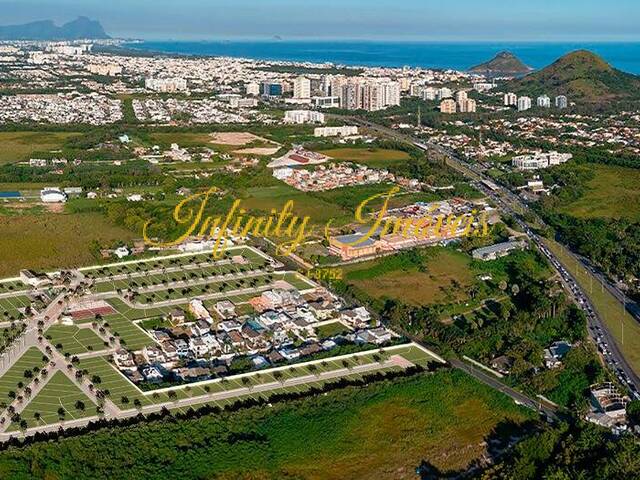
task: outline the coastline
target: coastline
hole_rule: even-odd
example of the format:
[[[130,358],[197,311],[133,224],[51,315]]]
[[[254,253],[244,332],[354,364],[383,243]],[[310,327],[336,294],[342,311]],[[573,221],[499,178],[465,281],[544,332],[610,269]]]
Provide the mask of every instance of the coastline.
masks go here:
[[[491,58],[501,51],[507,50],[512,52],[526,64],[538,69],[548,65],[565,54],[575,50],[586,48],[599,54],[618,69],[638,75],[640,71],[640,42],[438,42],[382,41],[276,40],[163,41],[157,40],[132,43],[124,42],[118,49],[121,54],[127,52],[140,56],[156,55],[188,57],[192,58],[227,57],[249,59],[260,61],[329,64],[352,67],[369,67],[398,68],[407,67],[440,70],[447,69],[464,71]]]

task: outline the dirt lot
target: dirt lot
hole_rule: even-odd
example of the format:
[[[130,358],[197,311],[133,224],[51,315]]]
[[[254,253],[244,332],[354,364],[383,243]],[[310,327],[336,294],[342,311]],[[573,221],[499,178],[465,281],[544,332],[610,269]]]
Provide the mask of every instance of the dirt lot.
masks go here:
[[[217,132],[211,134],[212,139],[211,143],[223,145],[244,146],[256,142],[273,143],[273,142],[248,132]]]

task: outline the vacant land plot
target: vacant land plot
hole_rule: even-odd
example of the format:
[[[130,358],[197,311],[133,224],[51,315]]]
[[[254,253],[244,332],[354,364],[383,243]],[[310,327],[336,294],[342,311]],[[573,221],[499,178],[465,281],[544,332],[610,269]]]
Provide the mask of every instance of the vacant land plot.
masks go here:
[[[594,178],[587,183],[586,193],[579,199],[561,208],[561,212],[581,218],[624,218],[635,221],[640,220],[640,190],[638,186],[640,182],[640,170],[615,166],[599,165],[592,165],[595,174]]]
[[[248,132],[217,132],[212,134],[210,139],[211,143],[219,144],[223,145],[242,146],[257,142],[264,143],[273,143],[268,140]]]
[[[80,359],[79,367],[88,371],[88,377],[98,390],[109,390],[109,396],[113,402],[123,408],[133,408],[133,403],[135,399],[141,400],[142,405],[147,405],[151,403],[134,387],[132,383],[128,380],[119,372],[103,357]],[[122,401],[122,397],[126,397],[131,404]]]
[[[211,136],[206,133],[187,133],[174,132],[170,133],[154,133],[149,135],[150,141],[157,143],[164,148],[168,148],[172,143],[176,143],[181,147],[185,148],[200,147],[205,147],[209,145],[211,141]]]
[[[53,325],[46,332],[46,336],[50,338],[51,343],[58,348],[64,353],[68,353],[74,355],[90,351],[98,351],[106,348],[102,339],[94,332],[89,328],[79,328],[75,326]]]
[[[318,336],[318,338],[322,339],[332,337],[343,334],[350,331],[350,329],[340,322],[336,321],[336,322],[327,323],[316,328],[316,332]]]
[[[33,153],[54,150],[61,148],[66,140],[71,137],[79,135],[78,133],[58,132],[30,132],[0,132],[0,144],[2,147],[0,150],[0,164],[7,163],[12,163],[27,160]]]
[[[32,399],[20,416],[27,422],[27,428],[55,423],[61,420],[72,420],[96,415],[96,404],[84,394],[64,373],[57,371],[38,394]],[[14,423],[9,427],[9,431],[17,430],[19,426]]]
[[[91,241],[95,240],[105,245],[118,240],[127,241],[134,237],[134,232],[113,225],[99,213],[83,213],[81,214],[57,214],[27,215],[16,217],[0,217],[0,229],[3,233],[0,239],[0,252],[11,252],[10,256],[3,253],[0,263],[0,276],[16,276],[21,268],[40,270],[70,268],[94,263],[95,259],[90,250]]]
[[[30,382],[32,377],[36,375],[34,368],[38,369],[44,365],[43,354],[38,348],[32,347],[26,351],[0,379],[0,402],[10,403],[11,399],[9,395],[10,392],[17,392],[20,383],[26,385]]]
[[[380,168],[398,163],[407,161],[410,157],[408,153],[400,150],[396,150],[376,148],[334,148],[336,149],[324,150],[319,152],[336,160],[367,164],[367,165]]]
[[[24,315],[20,311],[31,304],[31,300],[25,295],[19,295],[1,299],[0,300],[0,321],[13,321],[22,318]]]
[[[101,471],[105,462],[105,455],[90,455],[81,466],[76,462],[78,453],[103,444],[112,476],[125,478],[129,471],[146,478],[254,478],[277,479],[285,478],[338,480],[351,479],[403,480],[416,478],[415,469],[425,460],[445,473],[468,468],[487,453],[486,441],[496,427],[511,424],[515,427],[534,417],[534,413],[516,405],[510,399],[456,370],[443,370],[433,374],[345,389],[312,398],[275,404],[270,408],[256,408],[229,415],[212,415],[192,420],[170,422],[166,421],[120,429],[113,431],[100,431],[91,435],[65,439],[57,443],[38,445],[39,450],[46,458],[55,457],[57,462],[50,462],[49,473],[61,478],[65,475],[80,476],[83,471]],[[8,476],[18,478],[20,472],[29,472],[34,446],[5,455]],[[189,455],[165,455],[163,463],[149,462],[148,448],[132,448],[127,452],[114,452],[115,444],[140,446],[146,442],[169,452],[188,451]],[[229,442],[230,430],[243,441]]]
[[[108,323],[110,332],[119,337],[122,344],[128,349],[134,351],[139,350],[155,343],[142,329],[126,316],[120,313],[109,315],[104,317],[104,320]]]
[[[473,273],[470,268],[470,259],[463,254],[446,249],[435,249],[432,256],[425,262],[419,265],[408,263],[401,257],[394,256],[345,267],[345,280],[363,291],[373,298],[385,297],[399,299],[413,305],[422,305],[436,303],[453,303],[463,301],[468,298],[467,288],[474,282]]]

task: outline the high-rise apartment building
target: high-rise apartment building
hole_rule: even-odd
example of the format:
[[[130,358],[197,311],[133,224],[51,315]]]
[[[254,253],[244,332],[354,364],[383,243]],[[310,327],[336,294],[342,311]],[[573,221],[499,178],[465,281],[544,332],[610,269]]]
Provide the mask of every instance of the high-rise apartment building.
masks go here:
[[[524,96],[519,98],[518,99],[517,103],[518,111],[525,111],[531,109],[532,105],[532,101],[530,97]]]
[[[568,100],[566,96],[562,95],[555,97],[555,104],[557,108],[563,109],[568,107]]]
[[[455,114],[457,110],[457,105],[454,99],[446,99],[440,102],[440,109],[441,113],[446,114]]]
[[[293,86],[293,98],[298,99],[309,99],[311,96],[311,82],[308,78],[301,76],[294,79]]]
[[[543,108],[550,108],[551,106],[551,98],[546,95],[542,95],[537,98],[537,106]]]
[[[507,106],[517,106],[518,100],[517,94],[509,92],[504,95],[504,105]]]

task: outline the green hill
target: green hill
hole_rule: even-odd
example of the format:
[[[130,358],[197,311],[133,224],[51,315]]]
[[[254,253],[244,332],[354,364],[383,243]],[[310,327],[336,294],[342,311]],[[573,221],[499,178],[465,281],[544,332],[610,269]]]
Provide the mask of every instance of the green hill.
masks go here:
[[[519,94],[527,94],[533,96],[544,94],[551,95],[566,95],[571,102],[587,104],[599,104],[614,103],[619,101],[640,100],[640,77],[617,70],[596,54],[585,50],[580,50],[565,55],[549,66],[539,71],[530,74],[523,78],[507,83],[507,89]]]
[[[520,76],[531,72],[533,69],[525,64],[511,52],[505,51],[499,53],[491,60],[471,68],[469,71],[472,73],[477,73],[492,76]]]

